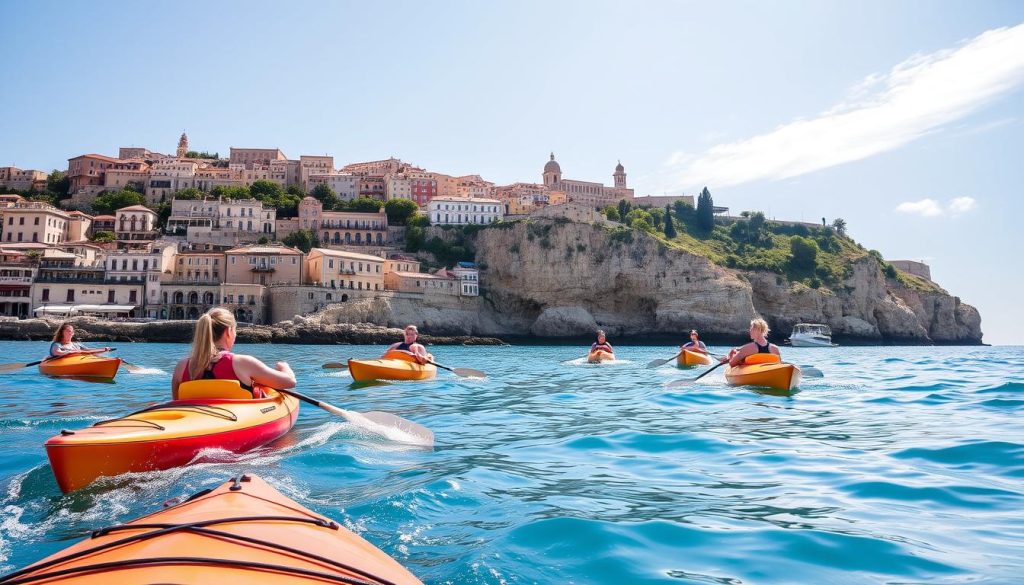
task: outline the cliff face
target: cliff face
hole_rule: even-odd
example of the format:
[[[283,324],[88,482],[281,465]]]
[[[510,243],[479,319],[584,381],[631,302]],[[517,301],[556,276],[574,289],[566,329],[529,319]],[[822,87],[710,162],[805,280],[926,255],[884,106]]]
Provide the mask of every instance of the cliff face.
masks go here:
[[[772,273],[735,271],[714,265],[708,259],[666,247],[657,240],[637,231],[616,236],[591,224],[550,222],[520,222],[506,228],[481,230],[476,236],[477,261],[483,268],[480,284],[486,295],[486,321],[501,330],[488,330],[487,334],[531,334],[539,336],[566,336],[590,334],[599,326],[614,335],[641,335],[654,332],[678,334],[682,329],[695,328],[714,335],[744,335],[750,318],[764,316],[776,332],[785,335],[796,322],[825,323],[838,335],[885,341],[979,343],[982,337],[978,310],[947,294],[917,292],[885,278],[876,259],[868,256],[854,263],[851,277],[834,291],[790,283],[782,276]]]

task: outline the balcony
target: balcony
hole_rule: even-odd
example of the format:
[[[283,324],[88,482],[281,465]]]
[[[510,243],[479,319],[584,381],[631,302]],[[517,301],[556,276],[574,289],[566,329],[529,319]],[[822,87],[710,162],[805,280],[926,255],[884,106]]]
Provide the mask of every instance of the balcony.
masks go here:
[[[275,267],[271,265],[257,265],[250,268],[251,272],[258,273],[271,273],[276,271]]]
[[[31,285],[33,281],[32,277],[18,276],[0,276],[0,285]]]

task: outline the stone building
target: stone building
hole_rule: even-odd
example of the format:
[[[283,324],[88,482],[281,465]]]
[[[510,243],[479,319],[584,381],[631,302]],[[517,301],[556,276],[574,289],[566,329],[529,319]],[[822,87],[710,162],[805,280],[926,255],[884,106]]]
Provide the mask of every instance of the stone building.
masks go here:
[[[613,187],[608,187],[596,182],[582,181],[563,178],[559,163],[555,159],[552,152],[549,161],[545,164],[542,175],[544,185],[548,190],[565,192],[568,200],[597,208],[616,203],[620,200],[632,201],[635,193],[627,187],[625,170],[622,164],[618,163],[613,174]]]

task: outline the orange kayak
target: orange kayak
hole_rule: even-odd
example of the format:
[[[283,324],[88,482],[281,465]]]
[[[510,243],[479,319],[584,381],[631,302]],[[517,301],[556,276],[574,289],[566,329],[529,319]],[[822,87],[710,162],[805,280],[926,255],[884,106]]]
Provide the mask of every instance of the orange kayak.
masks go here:
[[[587,359],[589,363],[600,363],[604,361],[614,361],[615,359],[614,354],[612,353],[600,350],[589,352]]]
[[[725,375],[728,384],[734,386],[742,385],[767,387],[787,391],[794,389],[800,384],[801,372],[800,368],[792,364],[775,362],[777,363],[766,363],[744,364],[738,366],[726,368]]]
[[[30,566],[5,576],[4,580],[20,583],[103,585],[130,583],[182,583],[263,584],[344,583],[423,585],[412,573],[372,544],[333,521],[315,513],[278,492],[257,476],[243,475],[214,489],[196,494],[184,502],[125,524],[94,531],[90,537]]]
[[[281,437],[291,429],[298,417],[299,403],[297,398],[264,388],[267,397],[254,399],[233,380],[199,380],[179,385],[180,399],[153,406],[123,417],[100,422],[81,430],[64,430],[44,443],[53,473],[61,490],[66,493],[86,486],[100,477],[173,468],[191,463],[203,449],[215,448],[237,453],[249,451]]]
[[[353,378],[356,382],[375,380],[422,380],[435,378],[437,369],[433,364],[420,364],[407,352],[391,350],[385,353],[384,357],[379,359],[359,360],[352,359],[348,360],[349,370]]]
[[[705,354],[697,352],[693,352],[688,350],[682,350],[680,354],[677,358],[677,365],[680,367],[691,367],[701,365],[711,365],[715,362],[711,357]]]
[[[119,358],[109,358],[98,357],[93,354],[79,354],[68,356],[48,359],[39,364],[38,368],[42,374],[52,376],[68,376],[113,379],[123,361]]]

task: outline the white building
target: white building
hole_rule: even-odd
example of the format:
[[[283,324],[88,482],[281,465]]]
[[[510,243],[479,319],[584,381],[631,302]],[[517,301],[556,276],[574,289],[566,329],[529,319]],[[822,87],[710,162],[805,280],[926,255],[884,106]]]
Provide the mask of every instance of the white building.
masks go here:
[[[337,195],[338,198],[343,201],[349,201],[358,198],[359,194],[359,185],[360,177],[352,174],[344,173],[331,173],[327,174],[311,174],[308,176],[307,183],[308,188],[307,193],[311,193],[319,184],[324,184],[331,188]]]
[[[450,271],[461,283],[461,296],[479,296],[479,272],[475,263],[469,262],[458,262],[454,268]]]
[[[255,199],[233,199],[179,200],[175,199],[172,203],[172,211],[167,223],[167,232],[174,235],[185,236],[189,243],[210,243],[224,245],[232,245],[257,242],[262,235],[272,239],[275,230],[276,216],[276,209],[272,207],[264,207],[263,203]]]
[[[500,220],[505,216],[502,203],[496,199],[437,197],[428,202],[428,216],[432,225],[452,225],[485,224],[493,223]]]
[[[145,188],[146,201],[152,204],[162,202],[179,190],[194,187],[196,174],[199,167],[198,163],[174,159],[156,161],[150,169],[148,181]]]
[[[107,281],[113,283],[141,283],[144,287],[142,301],[142,316],[156,318],[160,317],[161,299],[161,284],[165,273],[170,274],[173,268],[173,263],[176,251],[176,245],[170,242],[158,242],[149,249],[110,251],[105,260]]]

